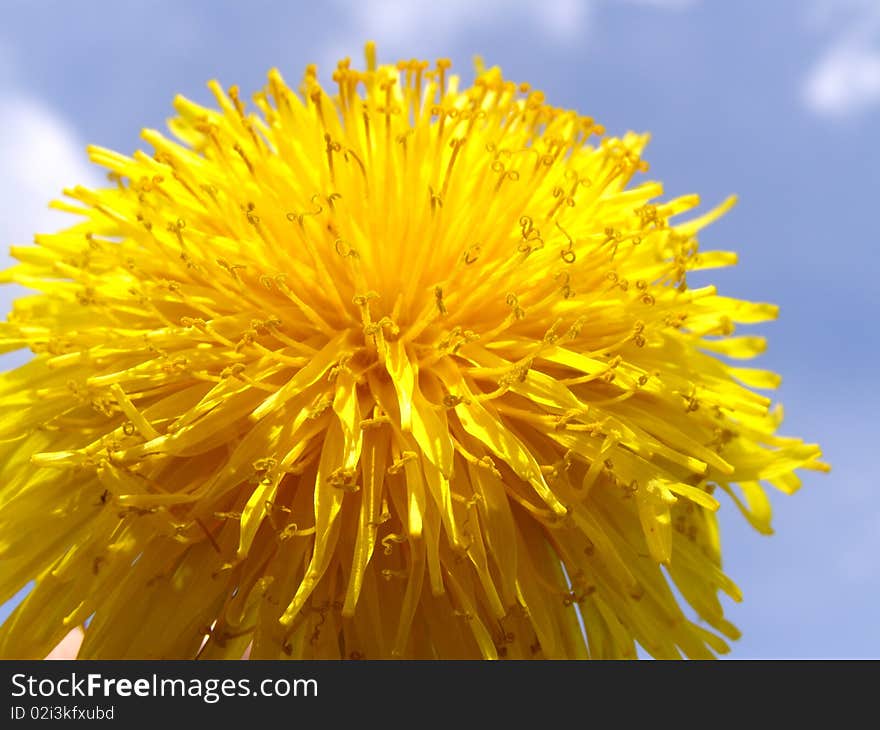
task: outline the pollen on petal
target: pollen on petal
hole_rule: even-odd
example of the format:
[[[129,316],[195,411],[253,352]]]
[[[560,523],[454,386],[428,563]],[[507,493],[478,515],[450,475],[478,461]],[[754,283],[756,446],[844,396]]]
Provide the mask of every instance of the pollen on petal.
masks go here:
[[[691,272],[735,265],[735,252],[700,250],[698,234],[735,204],[733,196],[701,215],[694,194],[665,200],[661,183],[643,179],[648,134],[609,135],[592,117],[550,105],[542,92],[479,62],[472,83],[452,73],[449,59],[381,64],[371,42],[363,71],[343,59],[323,86],[313,65],[293,89],[276,69],[251,100],[212,80],[212,107],[177,97],[169,135],[144,129],[148,150],[126,155],[93,145],[88,155],[109,174],[106,188],[72,187],[55,207],[71,215],[70,227],[11,249],[16,262],[0,279],[30,288],[0,328],[0,352],[29,348],[31,361],[0,376],[0,603],[34,580],[34,587],[0,628],[0,657],[40,657],[85,625],[79,656],[89,658],[479,658],[635,658],[639,647],[659,658],[708,658],[726,651],[739,632],[724,616],[719,591],[739,601],[742,593],[723,571],[716,511],[735,507],[759,533],[772,533],[768,487],[793,494],[800,469],[826,470],[819,447],[778,433],[783,415],[767,393],[781,382],[775,372],[740,366],[766,349],[763,337],[737,328],[776,318],[776,306],[724,297],[712,286],[692,287]]]

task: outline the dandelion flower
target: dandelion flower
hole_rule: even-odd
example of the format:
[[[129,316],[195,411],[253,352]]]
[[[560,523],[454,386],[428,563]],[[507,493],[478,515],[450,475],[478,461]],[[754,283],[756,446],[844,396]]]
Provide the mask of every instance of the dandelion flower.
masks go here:
[[[697,196],[663,201],[660,183],[630,181],[648,168],[641,158],[647,135],[608,136],[593,119],[548,105],[542,93],[479,65],[473,85],[465,88],[446,60],[379,65],[369,44],[365,72],[340,62],[329,93],[309,66],[297,93],[273,70],[249,109],[236,90],[211,83],[219,110],[177,98],[170,139],[151,129],[142,133],[155,152],[127,156],[92,146],[90,158],[110,171],[106,189],[73,188],[55,206],[78,216],[70,227],[11,250],[18,263],[2,276],[37,292],[18,300],[0,332],[2,350],[29,348],[34,358],[0,377],[0,601],[34,580],[34,586],[0,630],[0,656],[43,657],[73,628],[87,623],[80,658],[236,658],[250,646],[253,658],[635,658],[638,645],[654,657],[712,657],[738,632],[724,617],[719,592],[740,600],[738,588],[722,571],[716,512],[723,491],[759,532],[771,532],[767,484],[789,494],[800,485],[795,469],[824,469],[818,447],[776,435],[782,412],[751,388],[773,388],[776,375],[730,364],[763,351],[763,338],[733,335],[735,325],[775,318],[775,307],[720,296],[714,287],[689,288],[688,272],[736,263],[733,253],[699,251],[696,234],[733,204],[681,222]]]

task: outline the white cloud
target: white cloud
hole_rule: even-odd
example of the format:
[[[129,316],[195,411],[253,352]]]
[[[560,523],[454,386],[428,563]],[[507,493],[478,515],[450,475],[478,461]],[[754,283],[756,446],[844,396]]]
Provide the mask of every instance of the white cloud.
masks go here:
[[[582,37],[587,30],[594,0],[448,0],[441,2],[418,0],[363,0],[357,3],[344,4],[345,12],[339,14],[347,20],[339,25],[342,33],[329,43],[323,58],[319,59],[319,68],[332,69],[338,59],[347,56],[360,59],[365,40],[376,40],[381,62],[414,55],[421,58],[436,53],[445,54],[454,38],[470,31],[483,32],[509,20],[523,24],[555,42],[568,43]]]
[[[437,52],[447,52],[454,38],[473,32],[483,34],[505,24],[521,26],[545,41],[565,45],[583,41],[589,34],[600,6],[629,5],[676,11],[691,8],[702,0],[446,0],[440,3],[433,0],[366,0],[349,4],[338,0],[341,9],[341,34],[330,43],[318,66],[324,69],[334,68],[337,59],[347,56],[360,58],[364,41],[369,39],[377,42],[382,61],[414,55],[421,57]]]
[[[880,49],[851,44],[843,44],[827,53],[813,69],[806,79],[803,90],[804,99],[808,107],[815,112],[826,116],[843,117],[857,114],[880,102]]]
[[[833,5],[826,2],[815,2],[806,20],[813,29],[833,36],[828,48],[806,75],[801,89],[803,101],[807,108],[819,115],[838,119],[857,116],[880,103],[880,5],[866,0],[842,0]]]
[[[57,230],[72,222],[71,216],[48,209],[49,201],[60,197],[62,189],[78,184],[100,185],[100,176],[87,159],[85,148],[69,125],[45,104],[7,89],[3,93],[4,101],[0,108],[0,159],[4,173],[0,178],[0,269],[15,263],[8,254],[9,246],[27,244],[33,240],[34,233]],[[5,316],[16,290],[4,285],[0,290],[0,316]]]
[[[96,184],[98,177],[93,166],[89,164],[83,143],[79,141],[70,127],[45,104],[23,97],[7,96],[0,108],[0,127],[3,131],[0,141],[0,158],[3,162],[4,175],[0,179],[0,200],[7,213],[0,218],[0,237],[5,247],[12,243],[29,243],[34,232],[54,229],[70,218],[48,208],[48,202],[60,195],[62,189],[76,184]]]
[[[472,0],[447,0],[443,2],[414,2],[410,0],[366,0],[350,7],[355,16],[353,25],[361,32],[393,47],[402,45],[414,37],[429,37],[433,40],[442,40],[476,25],[484,26],[484,22],[507,15],[531,21],[539,32],[559,40],[571,39],[578,33],[591,3],[577,0],[545,0],[539,3],[532,0],[483,0],[479,2]]]

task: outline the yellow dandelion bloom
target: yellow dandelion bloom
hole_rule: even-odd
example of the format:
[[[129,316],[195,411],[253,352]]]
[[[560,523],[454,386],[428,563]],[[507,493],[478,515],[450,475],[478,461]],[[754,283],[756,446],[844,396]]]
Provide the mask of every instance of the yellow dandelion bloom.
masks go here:
[[[731,207],[732,199],[704,216],[677,220],[699,203],[695,195],[660,202],[661,183],[630,181],[648,168],[641,158],[647,135],[608,137],[596,121],[546,104],[542,92],[505,80],[497,68],[480,68],[470,88],[450,73],[448,60],[379,66],[369,44],[365,72],[340,62],[329,94],[309,66],[297,94],[273,70],[250,110],[236,90],[210,83],[219,111],[177,98],[172,140],[151,129],[142,134],[155,153],[127,156],[92,146],[91,159],[111,172],[107,189],[74,188],[56,206],[79,217],[71,227],[11,250],[18,263],[2,277],[38,292],[20,299],[0,332],[2,350],[31,349],[33,359],[0,377],[0,601],[34,580],[34,587],[0,629],[0,656],[43,657],[70,629],[88,622],[80,658],[234,658],[250,647],[254,658],[635,658],[637,645],[655,657],[712,657],[738,632],[723,616],[719,590],[739,601],[740,591],[722,571],[716,512],[723,490],[758,531],[771,532],[766,484],[790,494],[800,485],[795,468],[824,469],[818,447],[776,435],[782,413],[752,389],[776,386],[775,374],[729,364],[763,351],[763,338],[733,335],[735,325],[772,319],[776,308],[719,296],[714,287],[688,288],[687,272],[734,264],[734,253],[698,250],[696,233]],[[680,607],[673,586],[698,618]]]

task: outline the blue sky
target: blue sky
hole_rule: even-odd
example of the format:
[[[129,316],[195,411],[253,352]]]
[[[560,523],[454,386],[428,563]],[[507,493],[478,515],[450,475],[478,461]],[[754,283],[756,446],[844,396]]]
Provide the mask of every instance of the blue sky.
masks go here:
[[[745,635],[734,647],[733,657],[880,657],[880,559],[880,504],[876,498],[877,391],[878,231],[873,217],[880,180],[880,4],[875,0],[612,0],[516,2],[493,0],[314,2],[240,2],[3,0],[0,33],[0,243],[4,249],[65,222],[46,211],[45,204],[66,185],[102,180],[87,162],[83,146],[89,141],[127,152],[143,146],[138,137],[141,127],[164,128],[175,93],[208,102],[205,82],[212,77],[254,92],[274,65],[294,81],[306,63],[317,61],[325,72],[340,55],[359,56],[364,39],[377,39],[381,59],[450,56],[461,73],[470,75],[474,54],[545,91],[550,102],[594,116],[613,133],[646,129],[654,134],[646,156],[670,196],[697,191],[709,207],[735,191],[740,205],[701,236],[703,248],[730,248],[740,252],[740,266],[713,275],[725,294],[779,303],[781,320],[761,327],[771,346],[758,365],[783,373],[779,398],[787,408],[783,431],[821,443],[834,468],[830,475],[806,475],[802,491],[791,498],[772,494],[777,534],[769,539],[752,532],[728,501],[721,511],[727,570],[745,592],[745,602],[728,610]],[[0,292],[0,309],[8,310],[10,290]]]

